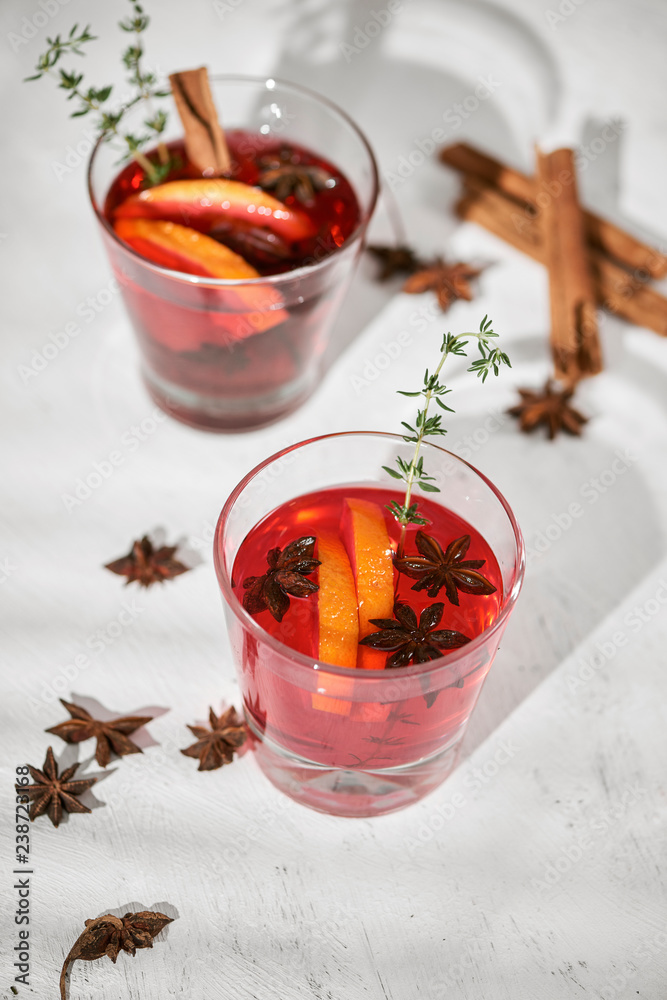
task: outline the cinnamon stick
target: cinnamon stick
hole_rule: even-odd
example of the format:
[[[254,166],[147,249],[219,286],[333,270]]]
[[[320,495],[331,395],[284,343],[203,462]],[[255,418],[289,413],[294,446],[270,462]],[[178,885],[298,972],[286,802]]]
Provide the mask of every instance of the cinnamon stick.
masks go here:
[[[538,262],[545,264],[544,246],[537,218],[526,212],[526,205],[508,197],[490,185],[468,176],[464,183],[464,194],[454,208],[461,219],[475,222]],[[634,324],[648,328],[662,336],[667,336],[667,299],[645,284],[641,278],[630,274],[597,249],[590,249],[589,254],[597,303],[611,312]]]
[[[582,210],[579,202],[572,149],[562,148],[547,154],[537,150],[537,178],[540,185],[548,194],[541,217],[547,267],[549,274],[551,321],[551,345],[556,377],[572,385],[582,377],[602,371],[602,363],[592,276],[588,257]]]
[[[640,278],[631,275],[621,267],[598,252],[594,252],[591,259],[594,280],[600,290],[601,304],[609,311],[620,316],[633,324],[650,329],[662,336],[667,338],[667,299],[652,288],[642,283]]]
[[[657,279],[667,276],[667,256],[614,224],[589,211],[583,210],[587,241],[630,269]],[[535,204],[539,191],[534,179],[519,171],[509,167],[464,142],[446,147],[440,151],[439,157],[442,163],[459,171],[487,182],[518,201]]]
[[[211,91],[206,67],[171,74],[169,78],[175,103],[184,129],[186,153],[190,161],[207,176],[219,176],[230,171],[231,161],[224,133],[220,125]]]
[[[466,176],[463,185],[463,196],[456,206],[456,211],[460,218],[478,223],[518,249],[544,264],[545,260],[542,235],[538,224],[536,211],[531,206],[508,197],[495,187],[471,176]]]
[[[445,147],[439,151],[439,158],[442,163],[465,174],[469,174],[487,183],[520,202],[531,202],[535,196],[535,186],[533,178],[517,170],[506,165],[466,143],[457,143]]]

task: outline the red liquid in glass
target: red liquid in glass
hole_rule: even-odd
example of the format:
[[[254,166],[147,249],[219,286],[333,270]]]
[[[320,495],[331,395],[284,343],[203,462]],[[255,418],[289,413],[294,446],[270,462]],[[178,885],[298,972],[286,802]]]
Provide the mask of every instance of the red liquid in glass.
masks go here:
[[[288,244],[283,240],[271,243],[266,240],[267,227],[249,225],[238,220],[231,220],[229,227],[217,225],[211,230],[210,224],[189,213],[182,219],[182,223],[214,237],[240,254],[263,275],[283,273],[304,265],[313,259],[320,260],[341,246],[358,225],[360,216],[358,203],[351,185],[334,165],[301,146],[281,142],[239,130],[230,130],[226,135],[232,166],[228,179],[258,187],[261,172],[268,167],[262,162],[290,152],[296,166],[313,166],[323,169],[336,181],[333,187],[314,191],[312,204],[303,204],[291,193],[283,203],[308,216],[315,229],[314,235],[297,243]],[[108,193],[104,209],[106,217],[113,225],[115,209],[127,198],[143,188],[145,173],[139,164],[132,160],[114,181]],[[187,159],[183,142],[178,140],[168,145],[171,158],[180,163],[165,180],[201,179],[202,175]],[[149,159],[158,160],[154,151]]]
[[[337,681],[342,695],[353,700],[353,707],[345,713],[314,708],[311,692],[272,670],[273,650],[246,631],[244,637],[242,686],[246,711],[254,728],[284,749],[321,764],[342,767],[388,768],[422,759],[442,749],[464,725],[477,698],[497,645],[498,635],[467,653],[465,648],[455,651],[466,655],[466,663],[450,687],[447,679],[434,691],[428,677],[400,680],[405,667],[379,671],[356,670]],[[394,490],[352,486],[322,491],[297,498],[269,514],[246,536],[237,553],[232,574],[238,597],[242,601],[244,578],[261,575],[267,570],[266,554],[274,546],[284,547],[297,538],[326,530],[339,532],[345,497],[371,500],[383,509],[386,525],[395,548],[398,543],[401,528],[384,505],[393,500],[401,503],[404,495]],[[396,596],[417,612],[437,602],[445,603],[444,614],[438,628],[457,630],[472,639],[482,634],[497,618],[503,603],[502,576],[493,552],[481,534],[451,511],[425,498],[419,498],[420,513],[431,522],[421,529],[434,536],[444,548],[455,539],[468,534],[472,540],[465,558],[486,560],[480,571],[498,589],[489,597],[459,593],[460,606],[449,603],[443,588],[435,599],[411,589],[416,581],[395,572]],[[253,616],[267,633],[316,662],[318,640],[317,593],[307,598],[290,598],[290,607],[280,624],[266,611]],[[356,674],[390,677],[397,685],[398,695],[383,703],[360,701],[352,697]],[[408,526],[405,552],[416,553],[414,539],[418,526]],[[309,577],[317,583],[317,571]]]
[[[210,288],[145,269],[136,269],[111,246],[110,251],[147,363],[147,373],[164,382],[165,395],[171,386],[181,395],[245,401],[265,397],[306,377],[324,347],[329,315],[345,288],[331,276],[303,278],[303,287],[293,291],[292,301],[284,302],[283,320],[258,333],[251,315],[229,289]],[[217,222],[213,229],[193,215],[183,219],[181,223],[206,233],[244,257],[263,276],[282,274],[325,259],[345,242],[360,223],[360,207],[351,185],[334,165],[304,148],[234,129],[226,134],[233,163],[231,179],[256,186],[264,159],[288,150],[300,165],[321,167],[335,178],[335,185],[315,192],[312,204],[301,205],[292,194],[283,203],[308,216],[316,229],[313,237],[290,244],[272,235],[269,229],[236,220]],[[115,208],[144,185],[144,171],[133,161],[126,166],[110,186],[103,213],[113,226]],[[169,144],[170,154],[182,163],[166,180],[202,177],[187,160],[182,141]]]

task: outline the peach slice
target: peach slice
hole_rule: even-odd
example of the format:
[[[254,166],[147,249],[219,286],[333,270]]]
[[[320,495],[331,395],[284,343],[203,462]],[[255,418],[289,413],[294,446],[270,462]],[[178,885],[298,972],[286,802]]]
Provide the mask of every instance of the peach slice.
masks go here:
[[[239,255],[215,240],[191,228],[168,221],[139,218],[120,218],[115,223],[114,228],[117,235],[145,258],[164,267],[206,277],[233,279],[250,279],[259,277],[259,273]]]
[[[359,636],[359,623],[355,582],[347,553],[341,540],[332,533],[320,532],[317,542],[317,556],[320,561],[319,573],[318,610],[319,632],[318,659],[325,663],[354,668],[357,664]],[[345,678],[319,671],[323,684],[326,684],[327,694],[312,694],[313,708],[343,715],[350,714],[351,702],[330,696],[333,692],[343,695],[349,695],[350,681]]]
[[[209,229],[222,219],[235,218],[268,227],[291,242],[311,237],[315,234],[315,228],[306,214],[288,207],[266,192],[238,181],[213,178],[209,179],[186,179],[167,182],[132,195],[116,209],[115,219],[143,217],[190,224],[196,228]]]
[[[220,279],[243,280],[259,278],[259,273],[239,255],[211,238],[188,227],[165,221],[141,218],[117,219],[114,228],[117,235],[145,258],[163,267],[195,275]],[[220,334],[222,342],[227,343],[270,329],[288,318],[279,293],[269,285],[260,284],[252,287],[244,286],[210,290],[212,296],[217,296],[218,302],[212,302],[211,317],[212,332],[217,319],[222,324]],[[184,330],[185,342],[181,349],[191,346],[189,333]]]

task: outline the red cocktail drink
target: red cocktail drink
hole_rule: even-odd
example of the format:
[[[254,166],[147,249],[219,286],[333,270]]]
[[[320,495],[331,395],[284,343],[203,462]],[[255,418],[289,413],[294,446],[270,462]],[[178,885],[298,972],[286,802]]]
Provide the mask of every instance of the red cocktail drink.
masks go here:
[[[363,137],[340,111],[308,92],[272,81],[226,80],[211,81],[226,122],[246,125],[226,132],[233,168],[224,179],[202,177],[188,161],[182,141],[173,140],[167,145],[174,167],[156,188],[147,187],[144,170],[134,162],[114,176],[103,158],[108,156],[108,146],[99,144],[91,164],[91,191],[110,258],[139,340],[146,384],[158,404],[178,418],[205,429],[231,430],[259,426],[293,409],[312,389],[340,302],[345,292],[377,194],[374,160]]]
[[[480,692],[520,586],[523,570],[523,548],[517,526],[504,500],[480,474],[444,450],[429,446],[429,462],[443,491],[442,501],[420,500],[420,512],[428,524],[408,527],[405,536],[386,505],[402,495],[381,481],[364,481],[363,471],[379,468],[386,449],[397,446],[393,435],[348,434],[309,441],[274,458],[247,477],[227,503],[219,522],[215,555],[249,727],[257,737],[256,758],[268,777],[287,794],[314,808],[342,815],[374,815],[403,807],[437,786],[452,768],[466,724]],[[270,506],[261,482],[270,472],[277,506]],[[335,482],[343,469],[361,474],[345,486]],[[308,481],[318,488],[300,493],[299,487]],[[282,464],[286,474],[273,479]]]

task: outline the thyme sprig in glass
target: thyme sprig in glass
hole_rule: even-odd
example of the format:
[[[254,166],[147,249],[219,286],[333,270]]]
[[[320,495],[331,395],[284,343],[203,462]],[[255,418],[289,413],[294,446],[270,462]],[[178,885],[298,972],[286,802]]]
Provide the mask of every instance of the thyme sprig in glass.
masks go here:
[[[96,130],[107,141],[114,137],[120,138],[125,145],[129,156],[137,161],[144,171],[149,184],[156,184],[165,178],[174,165],[163,142],[158,143],[159,164],[152,162],[141,150],[148,143],[161,136],[167,124],[167,114],[163,111],[150,108],[151,99],[167,97],[171,91],[160,88],[155,74],[143,68],[142,61],[144,50],[141,39],[149,24],[149,20],[138,0],[130,0],[133,14],[118,23],[121,30],[135,36],[122,54],[122,63],[129,72],[128,82],[135,92],[129,99],[114,109],[107,103],[112,95],[113,84],[102,87],[84,86],[84,74],[75,70],[66,70],[59,64],[62,57],[69,54],[84,56],[83,46],[96,40],[88,25],[81,30],[76,23],[65,38],[59,34],[52,38],[47,38],[48,48],[39,58],[35,68],[35,74],[25,79],[32,81],[47,75],[57,80],[59,88],[67,91],[67,101],[75,100],[79,103],[69,117],[77,118],[92,113],[97,115]],[[141,101],[148,102],[149,115],[143,123],[148,131],[141,134],[121,130],[120,125],[127,112]]]
[[[402,528],[397,554],[400,558],[403,552],[407,524],[423,525],[429,522],[420,515],[418,502],[411,499],[415,486],[425,492],[441,492],[434,482],[435,477],[429,475],[424,468],[423,458],[420,454],[422,443],[425,437],[446,435],[447,431],[442,425],[442,414],[438,413],[429,416],[429,410],[433,399],[440,409],[450,413],[455,411],[443,401],[443,397],[452,392],[440,380],[440,373],[447,358],[452,355],[467,357],[467,348],[471,340],[476,341],[481,356],[473,362],[467,370],[473,372],[485,382],[489,374],[498,375],[502,364],[511,367],[509,356],[489,342],[499,336],[492,330],[492,322],[486,315],[480,324],[479,332],[468,332],[455,335],[448,333],[443,336],[439,362],[432,374],[426,368],[423,387],[416,391],[398,391],[401,395],[415,398],[422,397],[425,401],[423,409],[418,409],[414,426],[405,421],[401,422],[407,433],[402,436],[404,441],[415,445],[411,461],[407,461],[400,456],[396,458],[396,469],[386,466],[382,467],[392,478],[406,482],[406,491],[403,504],[393,501],[387,506]]]

